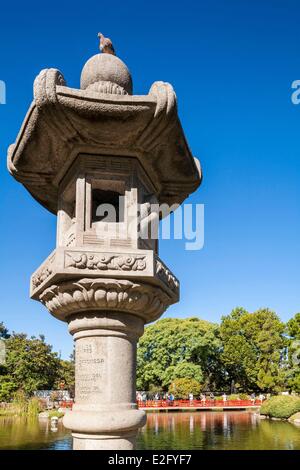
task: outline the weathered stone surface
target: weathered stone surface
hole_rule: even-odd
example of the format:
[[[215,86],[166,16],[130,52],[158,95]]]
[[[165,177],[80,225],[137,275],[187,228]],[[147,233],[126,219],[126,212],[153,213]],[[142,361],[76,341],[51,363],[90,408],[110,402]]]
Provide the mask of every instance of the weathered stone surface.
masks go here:
[[[84,66],[81,75],[81,89],[86,90],[100,91],[98,84],[101,83],[113,83],[125,91],[119,94],[132,94],[132,79],[129,71],[126,65],[116,56],[107,54],[97,54],[89,59]]]
[[[73,280],[74,283],[85,277],[89,277],[90,281],[97,279],[101,275],[102,280],[113,277],[116,280],[125,278],[132,281],[130,285],[141,283],[149,283],[149,290],[151,285],[159,287],[169,300],[168,305],[177,302],[179,297],[179,282],[177,279],[152,250],[138,250],[135,252],[118,251],[120,252],[110,252],[92,249],[90,247],[70,249],[61,247],[56,249],[32,276],[31,281],[31,297],[36,300],[41,300],[41,295],[48,288],[54,286],[62,281]]]
[[[137,409],[135,393],[136,355],[137,341],[143,333],[144,325],[160,317],[169,306],[179,300],[179,281],[159,258],[157,232],[160,215],[153,207],[160,203],[179,204],[198,187],[201,181],[200,165],[192,156],[184,136],[177,113],[176,96],[170,84],[155,82],[146,96],[132,96],[132,80],[127,67],[113,53],[111,42],[102,36],[103,48],[109,53],[92,57],[83,68],[81,79],[81,90],[68,88],[61,73],[54,69],[43,70],[34,82],[34,100],[28,112],[15,144],[8,149],[8,166],[11,174],[26,187],[41,204],[58,216],[56,248],[31,277],[31,297],[43,303],[53,316],[67,323],[75,342],[75,402],[72,412],[67,412],[64,418],[64,425],[72,430],[74,449],[134,449],[137,431],[146,421],[145,413]],[[113,209],[114,217],[105,218],[99,208],[104,204]]]
[[[100,314],[89,314],[75,315],[69,324],[69,329],[75,340],[76,373],[76,403],[72,412],[67,413],[64,418],[64,425],[73,430],[74,449],[132,449],[135,442],[135,436],[138,428],[144,425],[146,420],[145,413],[137,408],[135,401],[136,344],[139,337],[143,332],[143,321],[136,319],[131,315],[115,313]]]
[[[67,87],[61,73],[54,69],[47,69],[42,71],[35,81],[34,92],[34,100],[28,112],[16,141],[8,150],[8,168],[12,175],[25,186],[38,201],[53,213],[57,213],[58,191],[60,181],[78,153],[83,153],[115,155],[119,157],[135,157],[140,161],[156,188],[156,195],[160,203],[179,204],[191,193],[196,190],[201,181],[200,163],[193,158],[185,138],[177,113],[176,97],[172,85],[162,82],[155,82],[146,96],[125,96],[114,94],[102,94],[96,91],[71,89]],[[104,56],[116,59],[113,55]],[[89,83],[88,78],[83,84]]]
[[[142,282],[132,282],[124,279],[120,280],[112,279],[93,279],[88,278],[79,280],[59,283],[46,289],[40,294],[39,299],[53,315],[66,322],[72,314],[84,311],[114,311],[129,312],[134,315],[141,317],[145,323],[151,322],[160,317],[169,305],[175,301],[175,300],[158,287]]]

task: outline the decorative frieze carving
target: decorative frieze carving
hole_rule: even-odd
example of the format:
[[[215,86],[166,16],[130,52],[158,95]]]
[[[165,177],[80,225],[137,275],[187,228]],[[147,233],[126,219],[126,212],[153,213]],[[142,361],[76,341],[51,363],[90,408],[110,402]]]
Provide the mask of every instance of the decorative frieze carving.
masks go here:
[[[156,264],[156,273],[159,278],[160,279],[166,284],[167,284],[170,289],[174,292],[178,293],[179,287],[179,282],[176,278],[161,261],[157,259]]]
[[[58,285],[54,285],[46,289],[40,296],[40,300],[54,316],[66,321],[68,317],[74,313],[103,310],[113,310],[126,312],[140,316],[147,322],[152,321],[159,317],[173,301],[169,296],[158,287],[143,283],[135,283],[127,280],[105,279],[83,279],[79,281],[75,281],[63,282]]]
[[[54,259],[54,256],[52,256],[33,277],[32,280],[32,285],[34,289],[38,288],[44,281],[50,277],[53,272],[53,268],[52,264]]]
[[[107,270],[124,271],[142,271],[146,269],[146,265],[145,256],[139,255],[126,255],[105,254],[83,253],[74,253],[66,252],[66,268],[71,268],[97,270],[103,271]]]

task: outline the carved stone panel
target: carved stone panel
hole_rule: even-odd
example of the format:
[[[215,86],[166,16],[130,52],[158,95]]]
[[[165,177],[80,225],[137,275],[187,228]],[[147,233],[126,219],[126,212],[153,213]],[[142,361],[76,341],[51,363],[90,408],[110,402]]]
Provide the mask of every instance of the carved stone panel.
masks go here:
[[[126,254],[103,253],[83,252],[66,252],[65,261],[65,268],[75,268],[83,270],[86,269],[102,271],[110,270],[121,271],[143,271],[147,268],[146,261],[146,255]]]
[[[107,381],[107,360],[105,346],[105,341],[99,337],[87,337],[76,341],[75,352],[76,361],[75,364],[76,388],[75,389],[76,403],[101,403],[101,401],[105,400],[105,384]]]

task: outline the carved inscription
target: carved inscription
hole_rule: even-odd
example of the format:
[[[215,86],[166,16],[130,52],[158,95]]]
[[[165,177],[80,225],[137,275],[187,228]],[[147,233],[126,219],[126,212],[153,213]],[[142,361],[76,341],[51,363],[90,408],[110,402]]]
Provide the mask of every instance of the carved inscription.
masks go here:
[[[81,338],[76,341],[76,364],[75,368],[76,380],[76,386],[75,395],[77,403],[89,403],[98,402],[104,398],[103,384],[105,383],[106,377],[106,358],[104,352],[105,345],[103,342],[103,338],[96,337],[92,338]]]

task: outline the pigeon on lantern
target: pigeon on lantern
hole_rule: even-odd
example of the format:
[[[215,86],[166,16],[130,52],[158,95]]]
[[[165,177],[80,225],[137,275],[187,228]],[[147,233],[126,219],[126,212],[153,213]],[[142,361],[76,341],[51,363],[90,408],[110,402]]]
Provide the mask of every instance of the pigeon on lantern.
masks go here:
[[[107,38],[101,33],[99,31],[98,36],[99,39],[100,37],[100,43],[99,47],[101,52],[104,53],[113,54],[111,55],[116,55],[115,52],[111,39]]]

